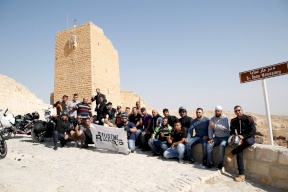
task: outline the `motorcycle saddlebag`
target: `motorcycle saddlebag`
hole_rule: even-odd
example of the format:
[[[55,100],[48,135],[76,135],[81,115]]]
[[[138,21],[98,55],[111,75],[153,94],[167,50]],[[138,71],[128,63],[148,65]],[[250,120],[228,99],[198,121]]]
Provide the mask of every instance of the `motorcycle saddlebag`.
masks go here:
[[[34,132],[43,131],[47,129],[47,123],[43,121],[38,121],[34,122],[34,127],[33,125],[34,131]]]

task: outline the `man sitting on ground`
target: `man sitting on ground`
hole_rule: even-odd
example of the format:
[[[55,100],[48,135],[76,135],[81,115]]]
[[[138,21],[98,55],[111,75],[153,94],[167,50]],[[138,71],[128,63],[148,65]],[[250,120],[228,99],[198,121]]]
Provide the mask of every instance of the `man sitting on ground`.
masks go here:
[[[162,121],[162,125],[157,127],[152,135],[152,136],[148,142],[149,145],[153,151],[153,154],[156,155],[162,154],[164,151],[168,149],[168,145],[170,146],[167,142],[167,138],[170,134],[172,130],[172,128],[168,123],[168,118],[166,117],[164,117]]]
[[[91,125],[91,122],[89,118],[86,118],[84,121],[83,125],[79,125],[77,124],[75,128],[77,139],[78,140],[82,143],[82,148],[88,148],[88,144],[94,144],[92,137],[92,134],[90,129]]]
[[[184,157],[185,147],[184,143],[187,136],[187,132],[186,129],[181,127],[181,125],[180,121],[176,121],[174,124],[174,130],[172,130],[171,135],[167,137],[167,141],[170,145],[171,143],[171,147],[166,150],[163,154],[164,157],[167,158],[173,158],[178,157],[178,162],[180,163],[184,163],[183,159]]]

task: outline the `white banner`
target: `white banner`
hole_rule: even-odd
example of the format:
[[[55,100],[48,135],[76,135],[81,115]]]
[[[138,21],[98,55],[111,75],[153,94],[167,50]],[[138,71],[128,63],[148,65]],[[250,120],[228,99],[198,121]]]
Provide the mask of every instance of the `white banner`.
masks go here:
[[[109,127],[105,127],[91,123],[92,126],[90,128],[92,134],[93,142],[94,142],[96,147],[99,148],[119,152],[126,154],[128,154],[130,151],[128,147],[127,136],[127,132],[123,129],[125,128]]]

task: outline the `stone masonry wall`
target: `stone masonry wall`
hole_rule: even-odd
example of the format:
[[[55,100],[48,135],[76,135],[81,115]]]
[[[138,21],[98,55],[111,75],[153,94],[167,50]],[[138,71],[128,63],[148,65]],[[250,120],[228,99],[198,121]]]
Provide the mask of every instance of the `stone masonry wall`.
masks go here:
[[[274,187],[288,190],[288,150],[286,147],[266,145],[260,144],[255,144],[252,146],[244,150],[244,158],[245,176],[260,182]],[[226,171],[238,174],[236,155],[235,155],[231,163],[224,162],[224,166]],[[198,144],[193,147],[193,153],[196,161],[201,162],[202,154],[202,145]],[[219,157],[219,146],[216,146],[213,151],[214,162],[217,166]],[[227,146],[225,154],[225,160],[227,155],[231,152],[232,148]]]
[[[123,109],[126,107],[130,107],[132,110],[132,107],[136,106],[136,102],[139,101],[140,101],[140,105],[141,107],[145,107],[150,114],[151,112],[151,107],[147,106],[146,102],[136,93],[135,93],[132,91],[127,91],[129,90],[125,91],[121,90],[121,105]]]
[[[0,74],[0,83],[1,81],[0,88],[1,92],[0,93],[0,107],[4,112],[8,107],[10,112],[15,116],[19,114],[23,115],[29,112],[30,113],[36,111],[40,114],[40,118],[43,118],[43,109],[47,109],[47,108],[52,105],[46,104],[41,100],[37,98],[35,94],[29,91],[26,87],[12,79],[4,75]]]
[[[92,75],[91,54],[91,50],[90,43],[91,45],[90,32],[90,24],[86,23],[77,27],[58,32],[56,34],[55,57],[55,62],[54,93],[54,102],[61,99],[64,94],[68,95],[70,101],[73,94],[78,93],[80,101],[84,97],[91,97],[92,93]],[[76,35],[77,39],[77,47],[74,49],[69,48],[68,40],[72,35]]]
[[[101,93],[105,94],[108,101],[112,102],[114,106],[121,105],[120,88],[120,77],[118,57],[118,52],[114,47],[111,42],[104,34],[103,30],[98,27],[90,22],[91,38],[91,48],[92,78],[92,86],[93,94],[97,93],[96,92],[96,88],[100,88]],[[95,108],[95,101],[93,104],[93,108]]]
[[[117,106],[121,103],[120,92],[120,78],[118,56],[118,52],[113,46],[111,42],[104,34],[103,30],[98,27],[91,22],[89,22],[82,25],[59,32],[56,34],[55,57],[55,69],[54,92],[54,102],[61,99],[64,94],[68,95],[70,101],[73,94],[78,93],[80,101],[85,97],[91,98],[96,92],[96,88],[100,88],[101,92],[106,95],[108,101],[110,101]],[[76,45],[74,49],[69,46],[69,40],[74,34],[76,37]],[[95,101],[92,105],[93,110],[95,107]]]

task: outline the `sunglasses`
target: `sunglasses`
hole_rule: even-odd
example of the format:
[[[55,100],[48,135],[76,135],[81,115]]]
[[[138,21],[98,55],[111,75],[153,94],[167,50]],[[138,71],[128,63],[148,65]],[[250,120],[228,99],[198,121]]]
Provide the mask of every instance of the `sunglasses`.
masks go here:
[[[121,120],[125,120],[129,118],[125,117],[123,118],[121,118]]]
[[[76,118],[81,120],[83,118]]]
[[[242,109],[238,110],[234,110],[234,112],[240,112],[241,110]]]

